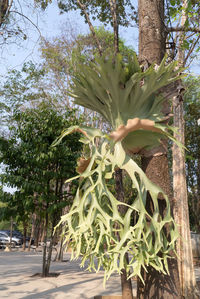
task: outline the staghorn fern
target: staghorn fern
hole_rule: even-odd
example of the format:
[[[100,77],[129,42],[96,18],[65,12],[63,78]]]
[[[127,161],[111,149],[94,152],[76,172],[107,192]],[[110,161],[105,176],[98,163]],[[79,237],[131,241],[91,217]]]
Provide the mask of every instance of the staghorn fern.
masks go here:
[[[178,236],[178,231],[170,212],[169,200],[160,188],[152,183],[134,161],[127,153],[136,153],[157,146],[163,138],[169,138],[175,141],[169,132],[175,129],[165,124],[161,110],[164,99],[159,93],[159,89],[178,79],[174,63],[165,67],[165,59],[157,69],[153,66],[143,73],[135,56],[129,59],[128,63],[123,63],[122,57],[118,55],[113,61],[113,56],[107,59],[100,58],[88,65],[81,65],[78,73],[74,76],[70,94],[74,97],[75,103],[98,112],[111,124],[113,131],[108,135],[103,134],[100,130],[77,126],[69,128],[65,131],[57,142],[61,141],[63,137],[75,131],[80,131],[83,135],[81,142],[89,145],[90,155],[87,160],[79,159],[77,171],[81,169],[82,173],[72,179],[81,178],[73,204],[69,212],[61,218],[59,225],[65,224],[66,229],[65,236],[65,243],[69,242],[73,252],[72,258],[82,257],[82,267],[89,260],[88,269],[98,271],[102,266],[105,272],[105,282],[114,271],[120,273],[124,267],[131,276],[138,275],[142,280],[141,269],[149,265],[164,273],[168,273],[167,261],[171,251],[175,251],[175,242]],[[131,205],[119,202],[109,189],[109,181],[117,167],[124,169],[131,179],[133,187],[136,191],[137,195],[132,201]],[[158,196],[161,192],[166,203],[165,215],[161,216],[158,203]],[[150,193],[153,203],[153,214],[149,215],[146,209],[147,192]],[[124,216],[120,214],[118,209],[120,205],[127,205],[127,210]],[[137,221],[135,225],[131,226],[131,218],[133,213],[137,213]],[[127,265],[124,257],[126,252],[130,252],[131,258]],[[96,137],[100,139],[101,146],[97,148],[95,144]],[[168,236],[164,228],[168,224]]]
[[[132,127],[132,129],[122,142],[125,149],[130,153],[135,153],[139,152],[143,149],[149,149],[159,145],[161,138],[166,137],[172,138],[166,129],[173,131],[172,127],[167,126],[163,123],[166,119],[162,112],[162,106],[165,99],[159,92],[160,88],[170,84],[180,78],[177,75],[181,70],[175,70],[177,64],[174,62],[166,66],[165,64],[166,60],[164,58],[159,67],[152,66],[143,73],[140,67],[136,55],[128,58],[128,62],[124,63],[120,53],[115,58],[111,57],[107,58],[103,57],[97,58],[95,62],[91,62],[90,65],[79,65],[79,71],[74,76],[71,88],[70,95],[75,99],[75,103],[82,106],[98,112],[110,123],[114,132],[111,133],[111,138],[118,142],[119,131],[126,130],[129,123],[142,120],[144,125],[140,121],[141,127]]]
[[[68,180],[67,182],[79,178],[81,178],[73,204],[68,214],[64,215],[58,225],[64,224],[66,229],[64,237],[66,243],[68,243],[72,249],[72,259],[82,258],[81,266],[84,266],[86,260],[89,261],[88,270],[93,270],[98,271],[102,266],[105,272],[105,281],[109,278],[111,274],[117,271],[119,273],[124,268],[131,273],[130,277],[137,275],[142,279],[141,272],[142,267],[145,269],[149,265],[164,273],[168,272],[167,261],[170,251],[175,250],[175,242],[178,236],[177,228],[170,213],[170,209],[169,202],[167,197],[160,188],[153,184],[135,162],[126,154],[120,142],[115,143],[100,131],[96,129],[74,126],[64,131],[58,143],[65,136],[79,130],[85,136],[81,139],[84,144],[89,144],[91,150],[90,161],[88,165],[88,159],[85,171],[75,177]],[[108,180],[112,177],[116,167],[123,169],[131,178],[133,186],[137,192],[137,196],[133,200],[131,205],[119,202],[111,192],[108,186]],[[157,199],[159,193],[163,193],[163,197],[166,202],[166,212],[164,217],[161,217]],[[149,192],[153,201],[154,209],[152,216],[148,214],[145,207],[147,198],[147,192]],[[120,215],[118,207],[121,205],[126,205],[128,209],[124,216]],[[135,225],[131,227],[131,218],[134,211],[138,214],[138,219]],[[130,252],[131,258],[129,264],[126,264],[124,257],[126,252]],[[101,145],[99,149],[95,146],[95,137],[101,138]],[[164,227],[167,224],[169,228],[169,235],[167,236]]]

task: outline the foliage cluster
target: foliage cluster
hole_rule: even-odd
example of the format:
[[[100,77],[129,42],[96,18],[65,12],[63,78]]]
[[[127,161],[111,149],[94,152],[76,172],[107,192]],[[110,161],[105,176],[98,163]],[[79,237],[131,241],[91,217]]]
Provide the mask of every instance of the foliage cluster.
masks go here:
[[[35,108],[28,108],[23,111],[19,111],[15,112],[12,119],[15,123],[9,126],[10,133],[9,138],[1,137],[0,143],[1,149],[0,161],[5,164],[5,173],[1,175],[2,183],[18,189],[13,195],[4,194],[3,201],[7,201],[8,206],[15,208],[13,212],[17,216],[21,211],[22,216],[29,215],[37,209],[43,213],[47,213],[50,215],[60,214],[61,209],[69,204],[69,198],[71,198],[64,189],[64,181],[71,176],[75,172],[76,158],[80,155],[81,147],[78,142],[79,136],[74,136],[74,138],[68,138],[61,144],[57,147],[50,147],[54,140],[66,126],[79,123],[75,116],[76,110],[59,113],[51,103],[41,103]]]

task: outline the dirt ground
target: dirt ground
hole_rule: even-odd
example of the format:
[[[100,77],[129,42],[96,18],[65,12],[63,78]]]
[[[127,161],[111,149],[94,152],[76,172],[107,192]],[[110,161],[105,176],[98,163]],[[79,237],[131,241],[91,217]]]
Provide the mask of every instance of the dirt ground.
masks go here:
[[[86,299],[93,298],[97,295],[121,295],[120,283],[120,279],[118,275],[112,276],[108,281],[105,290],[103,287],[103,272],[95,273],[90,273],[85,271],[79,267],[79,261],[70,261],[70,255],[69,253],[64,256],[64,260],[69,260],[64,262],[52,262],[50,272],[56,272],[61,274],[57,277],[41,278],[33,275],[37,273],[41,273],[42,265],[42,254],[33,252],[22,252],[18,251],[8,252],[0,251],[0,298],[19,299],[17,298],[30,299]],[[200,282],[200,268],[196,268],[196,277]],[[136,296],[136,282],[133,280],[133,288],[134,296]]]

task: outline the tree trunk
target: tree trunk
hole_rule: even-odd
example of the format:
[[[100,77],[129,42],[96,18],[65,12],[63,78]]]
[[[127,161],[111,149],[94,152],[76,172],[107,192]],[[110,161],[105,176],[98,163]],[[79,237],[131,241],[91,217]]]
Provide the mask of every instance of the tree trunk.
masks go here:
[[[48,225],[48,213],[46,212],[45,226],[44,233],[45,231],[44,237],[44,241],[43,254],[43,258],[42,273],[42,277],[47,277],[47,273],[46,272],[47,268],[46,263],[47,265],[47,241]]]
[[[44,226],[43,219],[42,221],[41,216],[38,216],[36,213],[36,217],[35,228],[33,237],[34,239],[34,244],[37,248],[39,244],[39,243],[41,240],[40,236],[41,234],[41,230],[43,230]]]
[[[82,3],[80,2],[82,1],[77,0],[77,3],[85,17],[85,19],[88,24],[93,37],[96,43],[100,56],[103,54],[101,45],[99,41],[95,32],[95,29],[92,24],[90,20],[89,14],[87,12],[87,7]]]
[[[1,26],[5,21],[6,23],[6,21],[5,17],[8,11],[9,5],[9,1],[7,0],[0,0],[0,28]]]
[[[57,261],[62,262],[63,260],[63,250],[64,252],[63,243],[63,238],[60,238],[62,239],[58,242],[60,243],[59,246],[58,251],[58,255],[56,257],[55,261]]]
[[[9,247],[11,251],[12,243],[13,229],[13,219],[11,216],[10,225],[10,242]]]
[[[31,234],[28,246],[28,249],[26,250],[30,251],[31,245],[32,240],[35,232],[35,228],[37,215],[34,213],[32,216],[32,225]]]
[[[52,223],[52,230],[50,239],[50,243],[48,247],[48,253],[45,266],[45,276],[48,276],[49,275],[51,260],[53,247],[54,241],[54,237],[53,232],[54,226]]]
[[[178,263],[179,267],[179,271],[180,281],[182,293],[184,298],[191,299],[195,298],[195,290],[196,284],[194,272],[191,239],[190,233],[189,214],[188,207],[187,188],[186,184],[185,163],[185,158],[184,154],[178,146],[174,143],[173,150],[173,184],[175,204],[175,220],[178,225],[181,238],[178,239],[177,244],[177,251],[179,258]],[[179,128],[179,134],[175,134],[176,139],[184,144],[184,130],[183,107],[183,103],[182,98],[176,97],[173,104],[174,112],[174,126]]]
[[[200,212],[200,155],[197,160],[197,191],[196,208],[196,215],[195,220],[197,231],[199,234],[200,232],[200,216],[199,218]],[[200,143],[199,141],[198,148],[200,148]]]
[[[196,283],[194,271],[192,249],[190,230],[189,216],[188,201],[186,179],[185,162],[185,158],[184,151],[179,148],[176,144],[174,144],[172,153],[173,157],[173,187],[175,203],[175,220],[178,225],[179,231],[181,238],[178,239],[177,244],[177,252],[179,257],[178,262],[180,283],[181,287],[182,296],[187,299],[200,298],[197,294],[196,287]],[[181,86],[181,82],[177,82],[180,86],[177,91],[178,92],[177,96],[173,98],[173,103],[174,125],[178,129],[179,133],[174,136],[177,140],[183,144],[185,144],[184,112],[183,101],[183,97],[180,90]],[[179,37],[179,41],[178,60],[180,67],[184,66],[185,54],[182,45],[185,38],[185,34],[186,33],[182,32]],[[187,18],[185,13],[183,9],[181,22],[181,26],[184,26]],[[185,0],[183,4],[186,9],[187,6],[187,0]]]
[[[23,250],[27,249],[26,248],[26,242],[27,228],[27,223],[25,222],[23,222]]]
[[[132,286],[131,279],[127,279],[128,275],[128,274],[125,269],[122,269],[121,278],[122,294],[122,298],[125,299],[133,299]],[[124,202],[124,190],[123,185],[122,170],[118,168],[118,169],[115,170],[115,187],[117,196],[117,200],[121,202]],[[119,208],[121,214],[124,215],[127,209],[128,208],[123,205],[122,204]],[[128,263],[128,252],[125,256],[125,262]]]
[[[164,56],[165,52],[165,41],[166,37],[164,25],[164,0],[139,0],[138,3],[139,25],[139,59],[141,63],[147,62],[150,64],[155,63],[159,64]]]
[[[139,0],[139,60],[146,67],[153,63],[161,64],[160,63],[165,53],[165,41],[166,37],[164,23],[164,0]],[[138,278],[137,299],[144,299],[151,298],[166,299],[181,298],[179,278],[177,260],[175,259],[168,259],[169,275],[165,275],[156,271],[153,267],[148,267],[148,272],[143,271],[143,277],[145,285]],[[156,184],[159,185],[168,196],[172,207],[172,193],[169,172],[166,148],[164,146],[160,146],[159,148],[146,152],[142,159],[142,167],[148,178]],[[165,203],[161,196],[159,200],[160,211],[163,213],[165,208]],[[151,214],[151,206],[150,202],[151,200],[149,197],[148,209]]]
[[[115,56],[119,51],[119,36],[118,32],[119,28],[118,23],[118,6],[116,0],[109,0],[110,9],[112,17],[113,28],[114,32],[114,46]]]

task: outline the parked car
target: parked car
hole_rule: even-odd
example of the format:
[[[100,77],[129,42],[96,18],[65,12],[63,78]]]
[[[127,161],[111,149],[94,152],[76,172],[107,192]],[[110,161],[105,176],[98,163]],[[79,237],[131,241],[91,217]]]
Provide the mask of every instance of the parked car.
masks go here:
[[[22,240],[22,244],[23,242],[23,234],[21,232],[14,230],[12,232],[12,237],[15,237]],[[10,236],[10,230],[8,230],[6,231],[9,236]]]
[[[0,244],[2,245],[6,245],[4,244],[10,243],[10,235],[8,231],[0,231]],[[12,237],[12,241],[11,242],[14,246],[18,245],[22,245],[23,241],[22,239],[17,237],[13,235]]]

